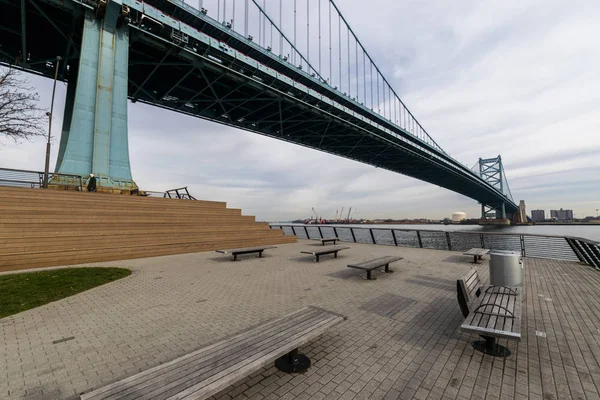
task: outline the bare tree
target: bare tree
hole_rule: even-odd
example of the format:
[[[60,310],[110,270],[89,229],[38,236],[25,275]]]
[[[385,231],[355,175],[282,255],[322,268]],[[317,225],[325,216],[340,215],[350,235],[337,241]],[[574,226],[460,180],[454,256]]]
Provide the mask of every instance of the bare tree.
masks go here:
[[[45,126],[47,122],[45,110],[38,108],[39,96],[31,86],[26,78],[22,78],[19,72],[12,68],[0,67],[0,136],[4,135],[16,141],[37,136],[45,136]]]

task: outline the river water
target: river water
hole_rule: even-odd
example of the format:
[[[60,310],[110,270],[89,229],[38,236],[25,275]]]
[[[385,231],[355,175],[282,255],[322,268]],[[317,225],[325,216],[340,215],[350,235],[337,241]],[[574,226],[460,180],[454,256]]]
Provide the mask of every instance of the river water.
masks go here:
[[[490,226],[468,225],[419,224],[397,225],[390,224],[374,225],[367,224],[337,225],[334,226],[354,227],[394,229],[423,230],[450,231],[481,232],[490,232],[512,234],[532,234],[562,236],[571,236],[580,237],[600,242],[600,224],[596,225],[548,225],[516,226]],[[327,227],[331,225],[313,225],[317,226]],[[297,225],[288,223],[280,223],[286,225]]]

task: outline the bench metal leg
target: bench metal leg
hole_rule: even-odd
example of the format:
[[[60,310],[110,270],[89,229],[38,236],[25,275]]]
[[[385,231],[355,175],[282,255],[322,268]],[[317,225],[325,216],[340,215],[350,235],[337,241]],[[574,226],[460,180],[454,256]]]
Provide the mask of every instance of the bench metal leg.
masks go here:
[[[259,250],[259,254],[258,257],[261,258],[262,257],[262,253],[264,252],[260,251]]]
[[[374,280],[377,278],[373,278],[372,275],[372,271],[370,270],[365,271],[367,272],[367,280]]]
[[[482,341],[476,341],[472,343],[473,347],[477,350],[482,352],[486,354],[498,357],[507,357],[511,354],[510,350],[503,346],[497,343],[497,338],[495,337],[480,335],[484,340]]]
[[[389,268],[389,264],[386,264],[385,267],[384,271],[387,273],[393,273],[394,271]]]
[[[316,259],[317,264],[319,261],[319,255],[315,255]]]
[[[338,254],[337,250],[335,253],[334,251],[334,258],[337,258]]]
[[[237,254],[234,254],[233,257],[233,261],[237,261]]]
[[[297,348],[289,353],[279,358],[275,362],[275,366],[281,371],[289,373],[301,373],[306,371],[310,367],[311,363],[310,359],[306,356],[299,353]]]
[[[476,255],[474,255],[474,259],[473,263],[478,263],[478,256]]]

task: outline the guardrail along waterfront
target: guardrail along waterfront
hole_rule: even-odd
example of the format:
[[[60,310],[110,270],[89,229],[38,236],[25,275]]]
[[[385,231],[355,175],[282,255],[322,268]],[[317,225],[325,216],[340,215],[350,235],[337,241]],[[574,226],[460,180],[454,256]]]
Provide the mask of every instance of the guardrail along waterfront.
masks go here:
[[[306,225],[270,224],[271,229],[282,229],[285,235],[293,235],[301,239],[318,239],[332,237],[338,237],[340,241],[349,242],[456,251],[464,251],[474,248],[484,248],[494,250],[508,250],[520,252],[521,256],[528,257],[552,259],[582,262],[600,271],[600,243],[579,237],[530,234],[483,232],[420,230],[339,226],[329,225]]]

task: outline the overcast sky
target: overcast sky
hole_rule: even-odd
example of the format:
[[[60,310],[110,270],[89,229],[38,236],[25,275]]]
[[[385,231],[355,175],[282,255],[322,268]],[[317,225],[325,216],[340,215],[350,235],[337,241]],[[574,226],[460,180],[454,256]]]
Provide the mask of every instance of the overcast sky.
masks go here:
[[[479,159],[501,154],[514,200],[525,199],[529,215],[531,209],[573,208],[576,218],[595,214],[600,205],[600,54],[598,47],[600,32],[600,2],[596,0],[502,0],[498,1],[440,0],[337,0],[338,6],[390,82],[432,137],[451,155],[470,167]],[[475,201],[436,186],[384,170],[254,134],[137,103],[129,105],[129,140],[133,178],[142,189],[161,190],[187,185],[196,198],[223,201],[260,220],[288,220],[310,216],[312,206],[324,217],[333,218],[337,209],[352,207],[355,218],[443,218],[458,210],[477,217],[481,208]],[[17,144],[1,138],[0,167],[44,170],[45,145],[43,139]],[[66,87],[58,83],[53,134],[59,135]],[[40,92],[42,104],[50,104],[52,80],[29,76]],[[59,140],[55,138],[51,166],[55,164]]]

